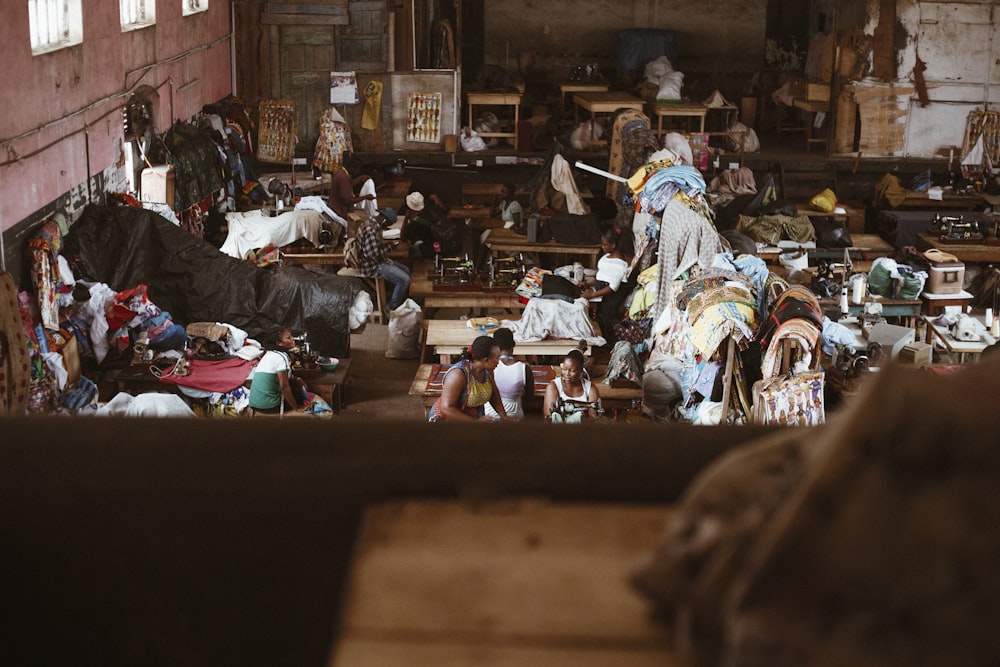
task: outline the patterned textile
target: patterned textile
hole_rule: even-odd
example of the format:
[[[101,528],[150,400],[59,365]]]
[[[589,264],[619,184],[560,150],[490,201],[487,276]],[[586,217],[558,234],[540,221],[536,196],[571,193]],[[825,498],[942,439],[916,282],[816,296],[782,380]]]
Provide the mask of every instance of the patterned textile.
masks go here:
[[[612,349],[606,374],[603,382],[610,385],[613,380],[629,380],[638,386],[642,386],[643,369],[635,352],[633,344],[625,340],[617,341]]]
[[[379,266],[390,261],[389,253],[392,247],[382,241],[382,231],[379,223],[375,218],[370,218],[361,225],[356,233],[356,240],[358,251],[358,270],[365,276],[374,276]]]
[[[609,173],[628,178],[645,162],[646,156],[642,156],[638,163],[630,163],[626,161],[624,146],[624,138],[634,132],[645,131],[650,132],[649,118],[642,112],[628,108],[617,115],[614,122],[609,150]],[[608,178],[605,195],[612,199],[622,205],[629,193],[626,184]],[[656,143],[654,140],[654,151]]]
[[[750,216],[740,215],[736,230],[745,234],[755,241],[764,243],[770,246],[777,246],[781,239],[785,238],[798,243],[804,243],[816,240],[815,230],[808,216],[802,215],[794,217],[781,215],[772,215]]]
[[[533,380],[534,392],[537,396],[543,394],[547,385],[556,376],[551,365],[531,365]],[[432,365],[431,370],[426,387],[426,391],[433,392],[440,392],[443,387],[444,376],[452,366],[451,364],[438,364],[436,363]]]
[[[812,323],[802,318],[795,318],[782,323],[777,327],[765,352],[761,365],[761,371],[763,379],[769,379],[779,374],[781,370],[783,344],[785,340],[795,341],[800,346],[800,363],[808,367],[813,359],[812,355],[822,330]]]
[[[493,389],[492,377],[489,371],[485,371],[486,379],[481,381],[473,375],[468,361],[461,361],[448,371],[459,369],[465,376],[465,387],[462,391],[460,399],[462,410],[471,416],[482,417],[485,411],[483,406],[490,401]],[[429,411],[428,420],[432,422],[441,421],[446,419],[442,411],[441,398],[438,398]]]
[[[581,340],[591,345],[603,345],[607,342],[604,337],[596,335],[593,325],[588,315],[588,308],[586,300],[578,299],[571,303],[554,299],[530,298],[520,320],[503,320],[500,325],[512,330],[516,342],[535,342],[550,338]]]
[[[813,426],[825,423],[825,412],[823,391],[824,374],[821,370],[792,376],[781,376],[756,382],[753,387],[753,422],[760,424],[777,424],[793,426]]]
[[[733,337],[741,348],[745,348],[752,339],[756,313],[754,307],[744,303],[724,301],[706,308],[697,319],[692,321],[688,335],[697,353],[706,357],[712,356],[727,337]]]
[[[728,250],[722,238],[707,218],[683,204],[677,197],[667,205],[663,212],[658,253],[658,277],[657,300],[652,314],[656,320],[665,307],[670,283],[686,271],[698,266],[703,269],[710,267],[715,254]]]
[[[175,198],[172,208],[178,211],[186,211],[204,200],[224,186],[224,160],[217,148],[210,131],[178,120],[164,136],[164,143],[168,153],[167,162],[175,167]]]
[[[330,107],[321,114],[319,121],[320,131],[314,151],[312,166],[324,172],[335,172],[343,162],[343,153],[353,153],[353,146],[350,128],[334,107]]]
[[[59,330],[59,294],[62,284],[58,261],[59,252],[62,242],[62,236],[58,224],[53,220],[44,224],[28,242],[27,248],[32,264],[32,279],[36,294],[43,326],[50,330]]]
[[[16,286],[11,275],[3,271],[0,275],[0,415],[21,416],[24,412],[28,403],[30,384],[30,358],[27,339],[18,301]]]

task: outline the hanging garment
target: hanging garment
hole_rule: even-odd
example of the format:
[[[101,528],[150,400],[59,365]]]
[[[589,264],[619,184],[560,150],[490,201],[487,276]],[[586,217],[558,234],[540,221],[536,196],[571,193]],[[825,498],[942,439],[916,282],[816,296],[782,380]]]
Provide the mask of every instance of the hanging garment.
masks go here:
[[[59,330],[59,294],[62,283],[59,271],[58,257],[63,237],[56,221],[49,221],[42,225],[38,232],[28,241],[27,247],[32,264],[32,278],[37,298],[42,324],[47,330]]]
[[[28,344],[18,302],[17,289],[12,277],[9,273],[3,272],[0,276],[0,415],[18,416],[23,415],[28,403],[31,378]]]
[[[314,151],[312,166],[324,172],[335,172],[343,162],[343,153],[353,153],[353,145],[349,126],[336,108],[331,106],[321,114],[319,122],[320,126],[320,133]]]
[[[365,104],[363,109],[361,125],[362,129],[373,130],[379,128],[381,109],[381,101],[383,90],[383,82],[372,80],[367,83],[363,93]]]

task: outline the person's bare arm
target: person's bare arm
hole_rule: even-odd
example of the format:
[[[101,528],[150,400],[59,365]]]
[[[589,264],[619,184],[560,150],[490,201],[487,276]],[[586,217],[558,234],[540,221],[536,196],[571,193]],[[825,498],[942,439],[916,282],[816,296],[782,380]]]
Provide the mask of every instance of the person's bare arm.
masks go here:
[[[304,411],[307,407],[303,406],[299,406],[297,401],[294,396],[292,389],[292,385],[290,381],[290,372],[278,372],[277,375],[282,396],[289,405],[300,411]]]
[[[586,400],[590,403],[596,403],[599,399],[599,393],[595,384],[591,381],[589,392]],[[592,407],[588,409],[588,417],[592,419],[598,418],[599,414],[596,408]]]
[[[547,420],[551,415],[559,394],[554,381],[550,381],[546,388],[543,404],[543,415]]]
[[[466,386],[466,380],[465,373],[460,369],[453,368],[448,371],[444,379],[441,397],[441,412],[448,421],[475,421],[475,418],[465,413],[461,398],[462,393]]]
[[[492,389],[490,403],[499,416],[501,420],[507,420],[508,416],[504,407],[502,398],[500,394],[493,375],[491,371],[487,371],[489,375]]]

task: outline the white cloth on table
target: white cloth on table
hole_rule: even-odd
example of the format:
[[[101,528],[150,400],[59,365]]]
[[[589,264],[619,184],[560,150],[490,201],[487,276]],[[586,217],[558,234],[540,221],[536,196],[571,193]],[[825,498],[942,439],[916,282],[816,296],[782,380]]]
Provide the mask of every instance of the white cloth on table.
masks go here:
[[[301,197],[295,206],[295,210],[314,210],[325,214],[346,228],[348,226],[348,222],[327,205],[326,201],[323,197],[315,195]]]
[[[294,210],[283,213],[275,217],[267,217],[259,210],[243,212],[231,212],[226,214],[228,229],[228,236],[220,251],[228,255],[241,259],[246,256],[247,252],[263,248],[271,244],[281,247],[305,238],[316,246],[320,245],[319,237],[323,221],[321,212],[312,210]]]
[[[124,392],[119,392],[106,404],[98,409],[97,414],[101,416],[150,417],[195,417],[196,415],[182,398],[176,394],[158,393],[146,393],[132,396]]]
[[[588,314],[587,300],[580,298],[570,303],[559,299],[546,299],[538,297],[529,299],[520,320],[503,320],[500,325],[511,329],[516,342],[535,342],[550,338],[582,340],[591,345],[603,346],[606,342],[605,338],[596,334]]]

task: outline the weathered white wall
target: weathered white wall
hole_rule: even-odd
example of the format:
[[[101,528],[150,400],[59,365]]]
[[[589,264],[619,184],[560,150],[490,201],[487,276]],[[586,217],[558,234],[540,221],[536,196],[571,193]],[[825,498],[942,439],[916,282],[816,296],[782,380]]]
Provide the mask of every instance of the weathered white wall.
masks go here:
[[[897,44],[897,83],[912,85],[914,65],[918,56],[925,65],[924,78],[928,87],[929,105],[921,108],[916,94],[898,99],[906,124],[902,155],[910,157],[946,156],[950,149],[961,146],[969,112],[1000,100],[1000,33],[997,23],[1000,0],[974,0],[943,2],[920,0],[899,0],[897,7],[897,23],[906,43]],[[878,17],[878,0],[869,0],[869,24],[866,32],[872,33]]]

